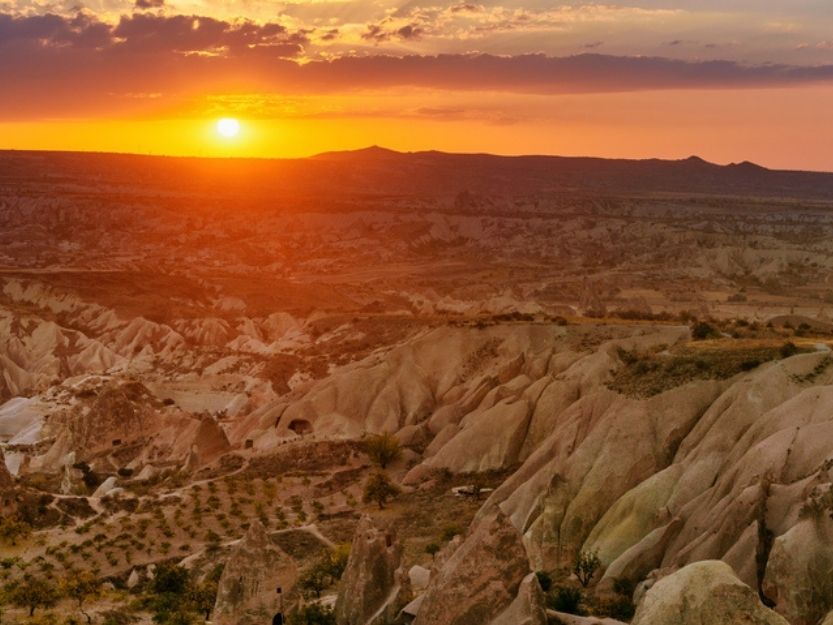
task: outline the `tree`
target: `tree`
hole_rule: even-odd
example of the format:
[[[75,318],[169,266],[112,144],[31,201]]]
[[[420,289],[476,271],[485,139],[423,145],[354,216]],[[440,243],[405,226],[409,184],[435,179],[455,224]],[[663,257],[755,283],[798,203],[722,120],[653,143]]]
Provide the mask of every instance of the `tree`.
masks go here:
[[[195,610],[204,615],[206,621],[209,620],[216,601],[216,597],[218,589],[218,581],[209,577],[194,586],[191,592],[191,601]]]
[[[597,570],[601,564],[597,551],[582,551],[577,556],[573,571],[582,586],[586,588],[592,580]]]
[[[23,579],[12,587],[9,592],[9,600],[18,607],[29,609],[29,617],[33,616],[38,607],[50,608],[57,604],[60,594],[53,580],[32,575],[26,574]]]
[[[374,502],[378,504],[379,509],[383,509],[388,500],[398,495],[401,491],[390,479],[384,471],[379,471],[371,476],[366,483],[363,498],[364,503]]]
[[[694,340],[705,340],[719,336],[719,332],[711,325],[705,322],[698,322],[692,330],[692,336]]]
[[[145,598],[144,607],[153,613],[152,620],[159,625],[191,625],[195,620],[195,614],[196,608],[193,602],[193,586],[189,571],[180,565],[164,564],[157,568],[155,575],[148,588],[150,594]]]
[[[303,574],[299,577],[298,584],[300,590],[303,596],[308,599],[317,599],[321,597],[321,593],[329,586],[329,576],[324,565],[323,567],[320,562],[315,564]]]
[[[440,550],[440,546],[436,543],[433,542],[428,544],[425,548],[425,552],[430,555],[434,559],[436,555]]]
[[[399,441],[394,435],[385,432],[378,435],[371,435],[365,443],[365,450],[371,460],[375,463],[382,469],[386,469],[388,465],[400,458],[402,453]]]
[[[18,540],[26,539],[31,534],[31,526],[18,518],[7,517],[5,518],[0,518],[0,541],[15,546]]]
[[[180,566],[169,564],[161,564],[157,569],[151,584],[151,589],[154,593],[159,595],[166,594],[172,594],[181,596],[186,594],[190,585],[190,575],[188,570]]]
[[[72,600],[77,604],[78,610],[87,620],[88,625],[92,624],[92,617],[84,609],[84,603],[89,600],[95,599],[100,593],[100,583],[89,572],[85,571],[62,579],[60,587],[63,595]]]
[[[350,551],[350,545],[340,545],[323,556],[299,578],[298,585],[305,599],[320,598],[322,592],[340,580],[346,567]]]
[[[346,568],[349,559],[351,548],[350,544],[341,544],[332,549],[327,556],[327,571],[334,583],[340,580]]]

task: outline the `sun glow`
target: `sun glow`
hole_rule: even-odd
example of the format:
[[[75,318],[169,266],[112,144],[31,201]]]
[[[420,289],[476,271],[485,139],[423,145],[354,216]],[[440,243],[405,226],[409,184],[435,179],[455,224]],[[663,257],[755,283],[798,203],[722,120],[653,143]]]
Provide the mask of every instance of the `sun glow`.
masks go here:
[[[229,138],[236,137],[240,131],[240,124],[238,120],[233,118],[223,118],[217,121],[216,127],[217,131],[222,137]]]

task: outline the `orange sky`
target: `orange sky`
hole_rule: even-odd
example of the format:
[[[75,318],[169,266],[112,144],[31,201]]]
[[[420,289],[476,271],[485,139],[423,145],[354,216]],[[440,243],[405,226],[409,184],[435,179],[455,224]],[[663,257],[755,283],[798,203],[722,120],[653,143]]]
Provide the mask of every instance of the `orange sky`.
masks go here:
[[[20,120],[0,123],[3,148],[111,151],[180,155],[284,157],[304,156],[324,151],[361,148],[373,143],[400,150],[438,150],[511,154],[531,153],[646,158],[683,158],[693,154],[720,163],[754,160],[769,167],[833,170],[833,131],[828,111],[833,110],[833,86],[743,90],[667,91],[549,96],[490,93],[417,92],[389,94],[367,94],[355,97],[318,96],[292,100],[282,113],[263,117],[240,115],[241,135],[230,139],[221,137],[214,127],[221,111],[200,111],[196,117],[189,111],[157,119],[141,116],[125,119]],[[235,116],[236,107],[221,110]]]
[[[829,0],[798,0],[790,4],[773,0],[644,0],[622,1],[498,0],[485,4],[445,0],[297,0],[277,3],[265,0],[97,0],[80,11],[73,0],[42,4],[24,0],[8,0],[0,5],[0,148],[112,151],[181,155],[291,157],[376,144],[394,149],[677,158],[695,154],[717,163],[751,160],[770,167],[833,170],[833,125],[829,120],[833,96],[833,7]],[[243,123],[240,137],[224,140],[213,127],[220,117],[235,117]]]

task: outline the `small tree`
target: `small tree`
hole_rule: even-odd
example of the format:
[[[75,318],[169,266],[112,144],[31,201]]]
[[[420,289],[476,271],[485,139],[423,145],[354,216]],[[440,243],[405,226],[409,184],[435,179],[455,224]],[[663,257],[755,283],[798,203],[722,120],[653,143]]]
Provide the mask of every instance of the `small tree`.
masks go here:
[[[38,606],[47,609],[55,606],[60,598],[60,594],[53,580],[26,574],[22,580],[11,588],[9,594],[10,602],[19,607],[29,609],[29,617],[33,616]]]
[[[433,542],[428,544],[425,548],[425,552],[432,556],[432,561],[440,550],[440,546],[436,543]]]
[[[317,599],[321,597],[321,593],[328,587],[330,578],[325,566],[319,561],[299,577],[298,584],[299,588],[303,596],[308,599]]]
[[[209,620],[216,601],[216,597],[218,589],[218,580],[209,577],[195,585],[191,592],[190,598],[195,610],[203,615],[206,621]]]
[[[322,592],[326,589],[339,581],[343,574],[349,558],[350,545],[340,545],[321,558],[299,578],[298,586],[306,599],[320,598]]]
[[[582,586],[586,588],[592,580],[601,563],[597,552],[582,551],[578,554],[573,571]]]
[[[715,328],[706,322],[699,322],[692,328],[692,337],[696,340],[704,340],[717,337],[719,334]]]
[[[583,612],[581,605],[583,598],[581,590],[571,586],[555,586],[552,590],[546,597],[546,603],[548,608],[560,612],[579,615]]]
[[[385,432],[378,435],[371,435],[365,443],[365,450],[371,460],[375,463],[382,469],[386,469],[388,465],[401,457],[401,447],[398,439],[390,433]]]
[[[87,620],[88,625],[92,623],[92,617],[84,609],[85,602],[95,599],[100,594],[100,583],[89,572],[85,571],[75,575],[69,576],[62,579],[60,588],[63,594],[77,604],[78,610]]]
[[[378,504],[379,509],[383,509],[388,500],[398,495],[401,491],[390,479],[384,471],[379,471],[370,477],[366,483],[363,498],[364,503],[374,502]]]
[[[441,536],[442,541],[447,542],[453,540],[457,535],[462,535],[464,531],[463,528],[456,524],[449,524],[442,529]]]
[[[31,533],[31,526],[20,519],[9,517],[5,518],[0,518],[0,541],[15,546],[19,540],[25,540]]]
[[[351,548],[350,544],[342,544],[335,547],[326,557],[327,571],[334,584],[340,580],[346,568],[349,558]]]

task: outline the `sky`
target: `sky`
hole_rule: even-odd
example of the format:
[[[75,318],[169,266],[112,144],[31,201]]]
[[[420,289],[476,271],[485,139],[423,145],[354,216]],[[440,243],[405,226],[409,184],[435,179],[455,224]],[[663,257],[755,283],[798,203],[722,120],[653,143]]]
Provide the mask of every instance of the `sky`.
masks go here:
[[[643,0],[596,2],[560,2],[552,0],[293,0],[0,0],[0,148],[85,150],[216,156],[292,157],[376,145],[405,150],[678,158],[696,155],[720,163],[749,160],[777,168],[833,170],[833,2],[829,0]],[[239,118],[241,134],[228,138],[215,132],[218,118]]]

